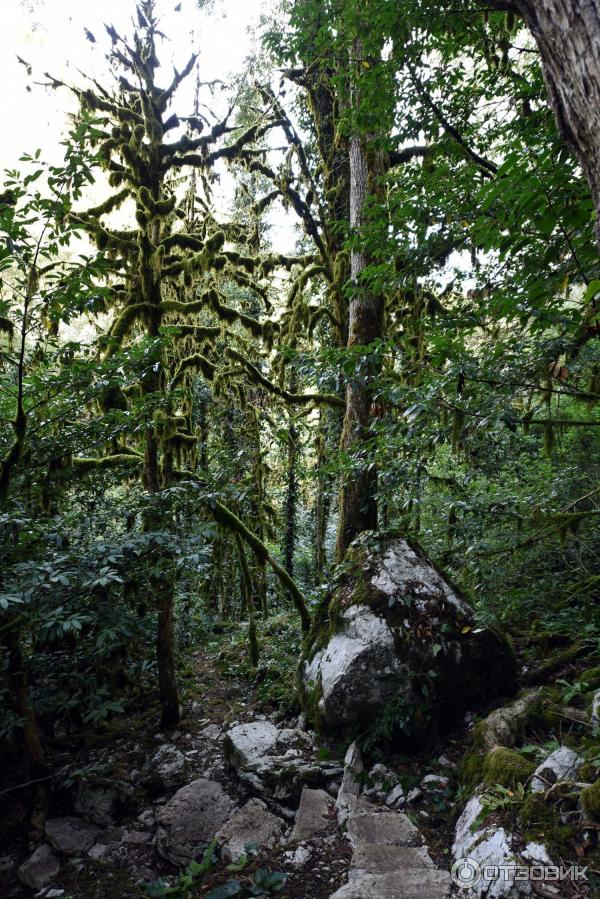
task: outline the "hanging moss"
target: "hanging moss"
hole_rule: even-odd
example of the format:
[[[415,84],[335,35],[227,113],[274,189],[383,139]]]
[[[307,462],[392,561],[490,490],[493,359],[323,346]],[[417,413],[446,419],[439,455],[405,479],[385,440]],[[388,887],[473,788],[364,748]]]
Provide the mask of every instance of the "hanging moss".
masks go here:
[[[14,333],[14,325],[8,318],[0,316],[0,332],[7,333],[11,338]]]
[[[200,371],[207,380],[212,381],[215,373],[215,367],[203,354],[192,354],[181,361],[169,387],[173,390],[183,382],[186,373],[190,371]]]

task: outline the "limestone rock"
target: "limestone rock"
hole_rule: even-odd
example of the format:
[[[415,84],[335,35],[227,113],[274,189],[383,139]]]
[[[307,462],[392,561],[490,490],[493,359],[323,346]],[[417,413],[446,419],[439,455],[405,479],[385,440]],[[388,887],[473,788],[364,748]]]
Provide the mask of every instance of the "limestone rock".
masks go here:
[[[76,814],[88,819],[103,828],[114,824],[114,818],[119,808],[133,790],[130,786],[121,782],[114,782],[108,779],[86,779],[80,783],[74,805]]]
[[[580,768],[585,760],[571,749],[565,746],[561,746],[549,755],[538,767],[534,773],[531,783],[531,790],[535,793],[548,790],[552,784],[562,781],[576,779]]]
[[[203,845],[210,840],[231,815],[235,804],[219,783],[203,778],[199,778],[176,792],[169,802],[156,811],[158,826],[155,843],[158,853],[174,864],[183,866],[194,860]]]
[[[297,868],[301,867],[307,863],[311,858],[313,854],[313,849],[305,844],[300,844],[295,850],[291,850],[283,854],[283,857],[286,863]]]
[[[387,795],[385,801],[386,806],[393,809],[398,808],[406,802],[406,796],[403,788],[401,784],[397,784]]]
[[[446,899],[450,894],[450,874],[446,871],[434,869],[428,870],[415,870],[397,871],[392,873],[365,875],[351,880],[334,893],[329,899]]]
[[[220,739],[222,732],[221,728],[215,724],[210,724],[202,729],[199,733],[200,736],[208,740],[214,741],[218,741]]]
[[[275,748],[280,731],[276,726],[266,721],[255,721],[235,726],[225,734],[224,749],[227,761],[235,768],[251,769],[255,766],[259,765],[269,752]]]
[[[297,813],[294,827],[290,839],[291,843],[299,843],[310,839],[326,830],[330,819],[329,815],[333,806],[333,801],[329,794],[322,790],[316,790],[304,787],[302,791],[300,803]]]
[[[549,864],[550,860],[545,849],[541,844],[529,843],[523,853],[523,858],[517,854],[512,845],[512,836],[502,827],[495,825],[477,827],[476,822],[483,808],[481,796],[475,795],[469,800],[457,823],[452,853],[455,863],[462,859],[469,859],[469,866],[464,868],[466,878],[471,878],[473,869],[471,863],[478,865],[483,872],[489,867],[524,865],[528,861],[537,864]],[[483,877],[469,887],[467,879],[459,894],[467,899],[482,897],[498,899],[517,899],[517,897],[532,895],[531,884],[525,880],[515,880],[500,878],[489,880]],[[460,868],[455,875],[460,877]]]
[[[387,874],[395,871],[432,869],[434,865],[426,847],[402,847],[394,845],[365,843],[357,846],[354,850],[352,858],[351,878],[354,879],[365,874]]]
[[[600,691],[597,691],[594,695],[592,700],[591,711],[591,720],[592,724],[596,727],[600,726]]]
[[[347,836],[350,843],[354,848],[360,845],[371,844],[411,847],[423,845],[423,838],[420,832],[405,814],[385,811],[379,814],[351,814],[347,821]]]
[[[361,791],[361,783],[360,776],[363,772],[364,768],[361,752],[356,742],[352,742],[349,746],[344,759],[344,770],[340,792],[349,795],[358,796]]]
[[[229,863],[238,861],[245,853],[247,844],[253,844],[259,847],[272,848],[280,838],[285,827],[285,823],[278,817],[270,812],[264,802],[258,799],[252,799],[236,812],[216,834],[217,841],[221,847],[221,856],[222,860]]]
[[[431,774],[424,777],[421,781],[420,785],[422,789],[432,792],[440,792],[445,790],[449,785],[449,778],[441,775]]]
[[[186,759],[183,753],[174,746],[166,743],[159,747],[143,768],[142,775],[144,782],[160,791],[170,791],[176,789],[185,783],[188,772]]]
[[[303,661],[302,674],[305,707],[309,717],[320,729],[352,737],[384,712],[386,706],[402,697],[416,737],[419,727],[415,709],[422,708],[424,699],[419,687],[418,671],[431,671],[428,712],[435,723],[446,728],[461,718],[465,711],[513,689],[516,677],[515,658],[506,641],[493,631],[476,626],[472,608],[444,578],[420,549],[403,539],[384,539],[368,531],[353,542],[332,591],[328,629],[317,634]],[[427,726],[425,713],[421,730]]]
[[[17,874],[19,880],[25,885],[35,890],[41,890],[59,873],[60,867],[60,861],[49,845],[45,844],[36,849],[29,859],[19,867]]]
[[[56,851],[63,855],[72,856],[82,855],[92,847],[96,841],[100,831],[98,827],[77,817],[64,817],[64,818],[47,819],[45,827],[46,836],[49,842]]]
[[[389,791],[396,786],[398,782],[398,777],[393,771],[382,764],[379,763],[374,765],[368,773],[365,787],[363,789],[363,795],[370,797],[375,797],[380,799],[384,799]]]
[[[238,776],[252,791],[260,796],[266,793],[273,799],[285,802],[292,800],[298,801],[304,785],[320,788],[342,774],[342,769],[337,762],[317,760],[313,737],[308,733],[292,728],[280,729],[268,721],[254,721],[249,723],[236,725],[225,734],[223,748],[227,764],[236,769]]]

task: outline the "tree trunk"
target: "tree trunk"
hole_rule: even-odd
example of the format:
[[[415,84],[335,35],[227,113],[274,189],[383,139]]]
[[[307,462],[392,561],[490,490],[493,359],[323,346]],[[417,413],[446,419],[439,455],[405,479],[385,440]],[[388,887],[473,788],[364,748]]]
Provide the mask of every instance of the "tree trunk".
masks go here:
[[[355,466],[350,474],[343,477],[340,490],[338,527],[336,551],[337,561],[342,560],[349,545],[359,533],[377,528],[377,472],[368,462],[363,444],[368,432],[372,393],[372,382],[377,367],[372,364],[360,377],[349,380],[346,389],[346,407],[341,440],[341,452],[353,458]],[[361,282],[361,277],[369,262],[366,252],[359,246],[354,246],[351,256],[351,275],[353,290],[350,302],[348,348],[367,346],[384,336],[384,301],[382,295],[374,293]],[[366,148],[367,141],[354,134],[350,141],[350,162],[351,190],[350,223],[352,231],[359,232],[364,223],[365,204],[377,190],[377,182],[383,171],[382,159],[376,151]]]
[[[175,645],[173,608],[174,604],[173,584],[168,582],[166,578],[161,578],[159,584],[162,592],[158,599],[157,657],[159,679],[159,688],[161,707],[161,727],[166,729],[174,727],[180,722],[180,710],[177,685],[174,645]]]
[[[550,104],[555,114],[558,130],[568,146],[575,152],[590,186],[597,215],[596,234],[600,242],[600,5],[597,0],[516,0],[515,8],[523,17],[539,47]]]
[[[23,739],[28,755],[32,778],[44,777],[46,771],[45,758],[30,697],[26,660],[22,650],[18,633],[15,626],[10,626],[10,620],[4,635],[4,642],[8,658],[7,672],[15,700],[15,706],[17,713],[23,721],[22,728]]]
[[[285,529],[282,550],[284,568],[290,576],[294,577],[294,559],[296,542],[298,489],[297,476],[297,451],[298,431],[292,423],[289,428],[287,479],[284,514],[285,518]]]

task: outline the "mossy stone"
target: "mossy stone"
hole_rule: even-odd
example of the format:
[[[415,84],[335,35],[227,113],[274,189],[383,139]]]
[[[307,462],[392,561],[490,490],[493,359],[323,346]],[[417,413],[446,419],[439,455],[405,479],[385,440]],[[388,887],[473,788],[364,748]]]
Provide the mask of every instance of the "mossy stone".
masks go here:
[[[580,682],[587,684],[590,689],[592,690],[600,688],[600,666],[597,666],[584,670],[579,677]]]
[[[498,784],[507,788],[513,787],[518,783],[526,783],[535,770],[535,765],[517,752],[509,748],[497,746],[488,753],[483,760],[482,768],[484,781],[489,787]]]
[[[592,785],[584,789],[581,794],[581,800],[584,810],[596,821],[600,821],[600,779],[597,779]]]

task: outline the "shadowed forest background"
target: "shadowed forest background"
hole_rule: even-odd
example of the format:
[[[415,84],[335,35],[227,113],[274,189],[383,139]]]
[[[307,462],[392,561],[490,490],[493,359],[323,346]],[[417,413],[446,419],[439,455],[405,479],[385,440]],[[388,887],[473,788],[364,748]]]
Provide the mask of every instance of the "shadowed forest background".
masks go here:
[[[414,812],[439,867],[449,868],[454,816],[484,783],[481,815],[545,846],[552,857],[600,866],[600,631],[600,431],[599,254],[596,224],[600,197],[600,64],[595,47],[600,27],[576,2],[298,0],[276,4],[262,19],[251,58],[231,61],[232,80],[207,83],[193,41],[175,69],[161,63],[172,16],[215,15],[219,4],[131,3],[131,27],[80,36],[107,55],[102,78],[75,74],[70,84],[20,58],[31,91],[66,92],[78,108],[65,122],[63,162],[46,162],[42,136],[0,184],[0,805],[0,881],[8,896],[29,896],[34,885],[14,872],[43,842],[48,822],[72,814],[73,797],[97,777],[131,784],[108,817],[119,821],[184,784],[134,778],[105,761],[124,743],[144,747],[253,719],[314,733],[319,759],[340,758],[355,739],[369,764],[387,764],[406,794],[431,770],[447,781]],[[115,896],[328,896],[327,887],[251,853],[234,878],[208,838],[190,869],[159,847],[163,868],[122,858]],[[536,764],[563,746],[580,757],[564,792],[540,799],[526,793]],[[509,743],[487,742],[480,724],[495,705],[535,696]],[[100,897],[79,872],[55,895]],[[362,665],[344,670],[345,641],[361,641]],[[277,225],[295,225],[294,246],[281,248]],[[392,662],[379,656],[390,632]],[[563,895],[594,895],[589,883]],[[298,806],[300,781],[285,799]],[[488,759],[500,746],[503,766]]]

